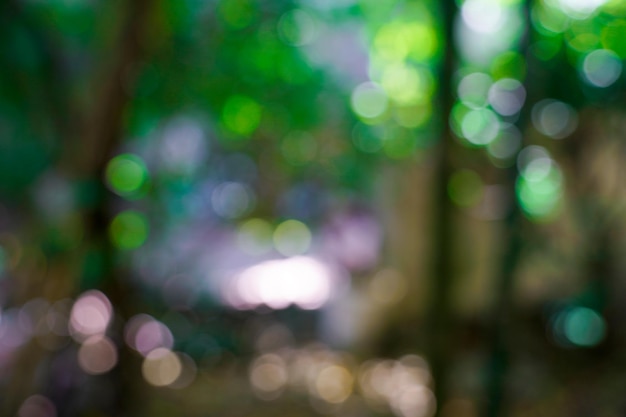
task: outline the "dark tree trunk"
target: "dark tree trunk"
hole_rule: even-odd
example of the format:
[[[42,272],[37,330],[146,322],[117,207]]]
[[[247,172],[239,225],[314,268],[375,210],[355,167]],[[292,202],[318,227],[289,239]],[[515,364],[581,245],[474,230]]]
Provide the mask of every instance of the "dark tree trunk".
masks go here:
[[[152,10],[156,4],[156,0],[134,0],[126,4],[126,17],[117,43],[111,57],[105,61],[109,67],[104,69],[104,80],[97,80],[98,85],[103,86],[83,113],[84,119],[75,120],[72,128],[65,117],[72,112],[69,98],[61,94],[64,75],[58,65],[54,52],[36,26],[25,17],[25,24],[33,33],[32,37],[39,42],[42,58],[46,63],[42,81],[48,88],[43,92],[53,104],[49,113],[56,131],[54,136],[59,150],[57,171],[73,182],[89,184],[97,198],[90,206],[76,208],[85,235],[78,248],[47,253],[47,270],[43,277],[34,276],[27,271],[17,272],[19,284],[17,300],[25,301],[37,296],[53,301],[74,297],[80,289],[86,252],[92,250],[99,251],[103,259],[99,282],[115,307],[124,311],[130,306],[123,276],[115,268],[114,251],[109,242],[107,233],[110,216],[108,209],[111,194],[103,184],[103,174],[107,163],[121,143],[123,136],[123,114],[129,101],[126,74],[131,66],[141,61],[147,44],[145,36]],[[49,367],[55,353],[46,351],[33,340],[17,352],[12,368],[5,400],[1,402],[2,415],[15,415],[24,399],[33,393],[45,393],[53,380],[55,370]],[[123,398],[128,398],[129,383],[122,378],[122,384],[116,387],[119,393],[115,411],[123,414],[130,404]],[[21,10],[15,1],[6,7],[20,19]],[[58,411],[64,416],[66,412],[61,406]],[[117,365],[124,368],[124,362]],[[94,68],[94,73],[102,72]]]
[[[442,131],[438,148],[436,173],[434,183],[435,201],[433,213],[434,223],[432,244],[433,251],[431,301],[428,321],[429,325],[427,336],[430,340],[429,347],[429,359],[434,380],[434,391],[437,401],[437,416],[442,406],[446,401],[448,394],[448,371],[452,356],[451,342],[454,331],[454,324],[452,315],[451,294],[454,273],[453,262],[454,234],[454,210],[447,191],[447,185],[453,168],[451,158],[455,142],[448,120],[454,103],[453,88],[453,74],[456,66],[457,55],[453,35],[457,6],[454,0],[441,1],[441,9],[444,41],[446,46],[440,72],[438,101],[440,110]]]

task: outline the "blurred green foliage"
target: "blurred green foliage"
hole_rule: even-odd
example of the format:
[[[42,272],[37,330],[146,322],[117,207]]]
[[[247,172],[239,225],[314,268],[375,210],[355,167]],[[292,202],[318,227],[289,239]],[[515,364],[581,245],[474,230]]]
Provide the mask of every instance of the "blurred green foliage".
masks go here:
[[[620,362],[625,335],[619,324],[624,316],[618,295],[623,289],[622,163],[626,8],[622,0],[311,1],[223,0],[7,0],[0,5],[0,276],[0,414],[27,416],[33,406],[46,416],[162,415],[178,412],[171,404],[190,405],[186,415],[265,415],[274,404],[287,415],[391,415],[402,417],[501,415],[619,415],[625,404],[611,394],[624,378],[607,369]],[[303,364],[315,369],[315,378],[289,385],[287,375]],[[376,381],[410,381],[396,389],[377,388]],[[198,377],[175,387],[184,371]],[[141,330],[150,333],[148,348],[139,344]],[[581,397],[591,398],[589,408],[576,408]],[[284,277],[298,276],[298,286]]]

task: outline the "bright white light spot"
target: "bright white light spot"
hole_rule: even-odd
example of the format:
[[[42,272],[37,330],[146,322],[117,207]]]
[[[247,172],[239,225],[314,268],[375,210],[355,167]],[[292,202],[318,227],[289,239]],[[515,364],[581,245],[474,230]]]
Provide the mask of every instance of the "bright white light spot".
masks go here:
[[[95,290],[84,292],[73,306],[70,315],[70,321],[69,325],[72,336],[79,341],[83,341],[90,336],[105,333],[110,321],[112,317],[112,307],[110,301],[102,292]]]
[[[504,9],[497,1],[489,0],[466,0],[461,7],[461,15],[466,25],[476,32],[492,34],[500,30],[506,21],[507,16]]]
[[[608,0],[557,0],[558,4],[565,13],[569,16],[575,19],[584,19],[588,17],[595,12],[598,8],[604,4]]]
[[[291,304],[295,304],[304,309],[315,309],[321,307],[329,298],[331,294],[331,280],[329,272],[325,266],[312,258],[299,256],[285,259],[262,262],[245,270],[237,276],[229,290],[235,294],[231,294],[228,301],[234,303],[236,308],[253,308],[259,305],[264,304],[275,309],[285,308]]]
[[[536,103],[532,110],[532,120],[533,124],[537,130],[547,136],[557,139],[562,139],[569,135],[576,129],[578,122],[577,114],[573,108],[565,103],[556,100],[546,99]]]
[[[370,82],[365,82],[356,87],[351,96],[351,104],[355,113],[360,116],[367,119],[375,118],[383,114],[387,110],[388,104],[388,99],[386,93],[378,84]]]
[[[612,85],[620,76],[622,72],[622,60],[613,52],[608,50],[600,49],[588,54],[584,59],[582,67],[582,72],[584,79],[592,85],[603,88]]]
[[[116,347],[110,339],[105,336],[97,335],[88,338],[81,346],[78,353],[78,362],[81,368],[88,374],[97,375],[105,373],[111,370],[117,364],[118,356]]]
[[[519,42],[519,37],[525,30],[525,20],[522,13],[517,10],[518,6],[506,4],[498,0],[467,0],[462,7],[461,18],[456,20],[454,37],[460,54],[470,65],[479,68],[489,68],[497,55],[511,50],[511,46]]]

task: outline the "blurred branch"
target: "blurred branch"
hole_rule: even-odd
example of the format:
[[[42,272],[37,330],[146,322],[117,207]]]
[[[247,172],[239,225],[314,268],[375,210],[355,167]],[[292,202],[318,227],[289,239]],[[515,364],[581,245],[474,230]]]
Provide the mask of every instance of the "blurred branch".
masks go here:
[[[98,199],[95,206],[88,208],[85,214],[86,230],[90,244],[104,252],[106,264],[102,276],[112,275],[113,270],[112,249],[107,237],[107,231],[110,220],[107,210],[107,201],[110,193],[103,184],[104,171],[108,162],[123,140],[123,125],[124,113],[131,98],[128,92],[129,84],[125,77],[132,66],[143,59],[146,50],[144,41],[152,10],[158,0],[135,0],[127,4],[126,18],[118,37],[117,44],[110,59],[111,65],[104,77],[98,84],[100,91],[93,103],[94,105],[85,123],[82,137],[77,137],[76,149],[80,150],[77,158],[72,158],[69,162],[75,174],[91,183],[97,192]],[[113,278],[112,285],[117,295],[123,298],[124,291],[116,289],[121,283]],[[128,305],[120,299],[120,306]]]
[[[94,106],[86,121],[82,151],[78,163],[78,172],[89,177],[100,174],[122,139],[122,129],[123,113],[130,98],[126,90],[125,77],[131,66],[141,60],[145,51],[145,34],[154,0],[134,0],[128,3],[127,17],[118,40],[118,45],[114,50],[115,56],[111,57],[112,66],[100,84],[101,88],[93,102]]]

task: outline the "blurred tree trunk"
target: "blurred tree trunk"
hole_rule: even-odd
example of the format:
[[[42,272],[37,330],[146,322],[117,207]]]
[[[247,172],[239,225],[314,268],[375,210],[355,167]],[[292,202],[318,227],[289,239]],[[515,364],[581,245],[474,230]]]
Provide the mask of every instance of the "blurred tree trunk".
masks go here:
[[[526,223],[516,198],[517,165],[514,164],[504,172],[503,180],[507,193],[507,205],[510,209],[504,221],[502,241],[505,245],[498,258],[499,262],[495,285],[495,299],[489,315],[486,338],[490,346],[490,355],[487,362],[485,387],[486,401],[484,411],[485,417],[499,417],[507,415],[506,398],[507,376],[511,358],[511,335],[515,334],[516,324],[513,317],[514,291],[514,279],[521,258],[524,239],[523,233]],[[520,46],[520,52],[527,60],[527,73],[524,84],[527,95],[518,120],[516,124],[522,133],[523,145],[527,142],[526,137],[531,128],[530,123],[531,104],[543,96],[543,80],[540,74],[536,74],[533,59],[529,52],[531,32],[530,17],[533,0],[525,0],[523,4],[522,17],[525,22],[525,31]]]
[[[116,47],[105,61],[108,67],[104,69],[103,80],[96,80],[96,94],[89,106],[71,126],[66,120],[74,111],[68,97],[63,95],[69,88],[63,88],[64,74],[56,63],[55,50],[45,43],[45,37],[32,22],[27,22],[33,37],[41,42],[41,51],[50,71],[44,74],[44,85],[57,86],[45,91],[55,98],[51,102],[59,105],[50,115],[55,121],[57,144],[60,150],[57,172],[76,189],[84,185],[97,197],[89,204],[76,207],[74,215],[82,227],[83,235],[78,247],[46,251],[47,268],[42,275],[32,274],[30,260],[23,261],[24,270],[17,272],[19,283],[16,296],[16,302],[24,302],[32,298],[41,297],[52,302],[66,298],[73,298],[80,289],[87,253],[94,251],[99,252],[102,262],[98,280],[115,307],[126,311],[129,302],[123,277],[115,269],[114,252],[110,245],[107,234],[109,219],[108,207],[111,193],[104,187],[103,174],[107,163],[120,144],[123,136],[123,115],[129,99],[127,71],[142,59],[146,43],[145,34],[149,21],[149,17],[156,0],[135,0],[124,4],[126,8],[126,16]],[[12,366],[6,400],[3,405],[3,415],[16,415],[20,405],[27,396],[36,393],[44,393],[56,382],[50,364],[55,354],[42,348],[36,340],[32,340],[19,351]],[[38,235],[34,237],[34,242],[45,240],[46,224],[39,226]],[[59,415],[65,415],[64,404],[59,404]],[[127,404],[117,403],[118,411],[123,411]],[[119,393],[118,400],[128,397],[128,393]],[[123,391],[128,388],[123,382],[117,389]],[[32,224],[41,223],[36,214]],[[16,4],[13,11],[19,11]],[[93,73],[101,71],[96,68]]]
[[[448,398],[448,380],[449,366],[452,359],[452,340],[454,329],[452,306],[452,292],[454,269],[453,251],[455,234],[454,227],[454,209],[448,194],[448,182],[452,172],[452,154],[456,144],[448,119],[454,104],[453,87],[453,74],[457,64],[457,54],[454,38],[454,22],[458,6],[454,0],[441,1],[441,17],[445,50],[440,72],[438,101],[440,109],[442,131],[438,151],[434,182],[434,191],[435,195],[433,212],[434,222],[432,241],[433,252],[431,280],[431,302],[428,320],[428,331],[426,336],[430,338],[428,354],[434,380],[434,391],[437,401],[437,416]]]

